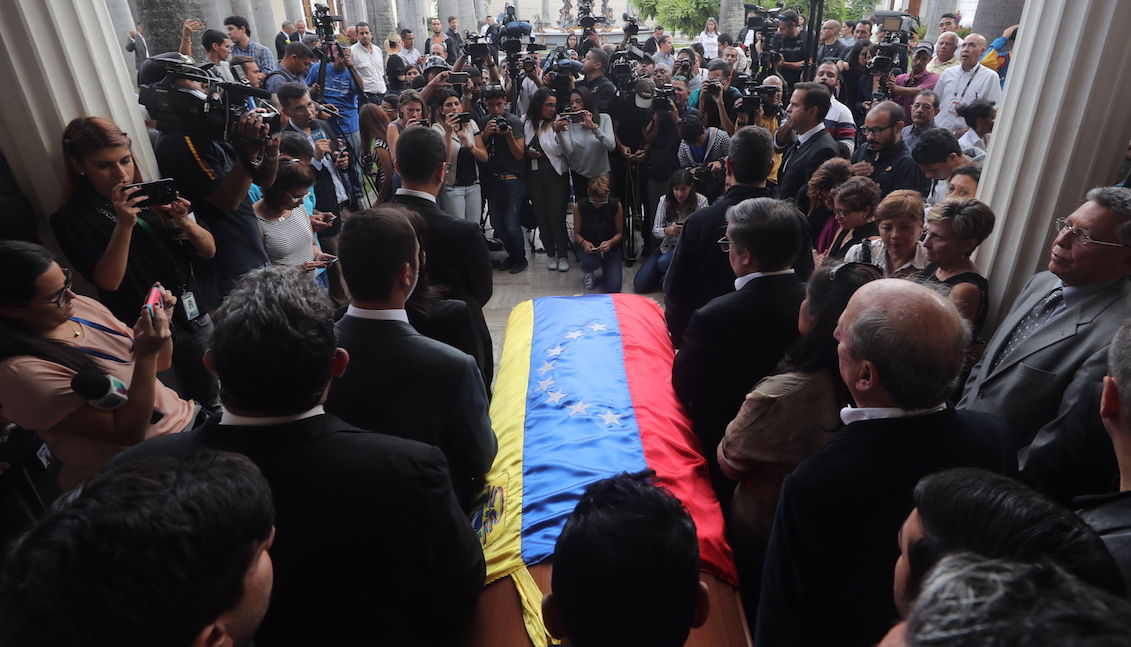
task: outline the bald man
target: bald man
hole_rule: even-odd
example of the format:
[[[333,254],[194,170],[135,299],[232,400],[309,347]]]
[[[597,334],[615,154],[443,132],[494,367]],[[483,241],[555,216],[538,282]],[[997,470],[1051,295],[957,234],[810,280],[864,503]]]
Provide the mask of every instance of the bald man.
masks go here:
[[[784,645],[872,646],[881,639],[896,616],[891,575],[899,555],[896,536],[911,509],[913,488],[922,476],[951,467],[972,466],[1012,475],[1016,461],[1004,423],[989,415],[956,410],[945,401],[959,377],[971,331],[950,300],[937,291],[910,281],[884,278],[864,285],[854,294],[835,328],[840,375],[857,406],[841,410],[842,426],[833,439],[785,479],[775,519],[762,582],[755,643],[761,647]]]
[[[997,72],[979,64],[986,49],[986,40],[980,34],[969,34],[962,42],[959,55],[960,64],[944,71],[940,76],[934,90],[940,96],[940,112],[936,119],[936,126],[949,129],[957,134],[967,129],[964,119],[956,113],[960,107],[981,99],[1000,105],[1003,97],[1000,81]]]

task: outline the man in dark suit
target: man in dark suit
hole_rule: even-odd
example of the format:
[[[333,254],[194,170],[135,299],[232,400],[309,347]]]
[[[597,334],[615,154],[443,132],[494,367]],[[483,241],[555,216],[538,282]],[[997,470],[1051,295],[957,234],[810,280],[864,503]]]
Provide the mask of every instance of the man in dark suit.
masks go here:
[[[725,235],[727,209],[744,200],[760,197],[774,197],[765,184],[772,165],[773,146],[771,134],[762,127],[748,126],[738,130],[731,139],[729,155],[726,160],[728,190],[712,205],[690,215],[684,223],[671,263],[664,279],[665,315],[674,346],[681,347],[686,328],[693,312],[716,297],[733,292],[735,276],[726,254],[719,249],[718,241]],[[808,233],[792,266],[802,281],[806,281],[814,269]]]
[[[728,424],[736,415],[747,393],[762,378],[773,373],[776,365],[798,336],[798,310],[805,297],[805,286],[791,267],[804,238],[804,228],[792,205],[769,198],[751,198],[732,206],[726,213],[727,226],[723,244],[735,277],[734,292],[716,298],[694,312],[685,333],[682,346],[674,361],[672,380],[676,393],[689,413],[709,467],[716,493],[725,508],[736,485],[719,468],[716,451]]]
[[[873,646],[897,619],[893,596],[893,572],[899,553],[897,534],[913,506],[913,490],[922,476],[951,467],[977,467],[1011,475],[1017,464],[1004,423],[989,415],[955,410],[945,403],[961,371],[971,331],[950,300],[927,287],[902,279],[882,279],[866,284],[853,295],[835,330],[841,377],[857,406],[841,410],[845,426],[822,448],[785,479],[775,518],[762,580],[755,643],[761,647],[785,645]]]
[[[286,46],[291,42],[290,37],[295,32],[295,27],[292,21],[288,20],[281,23],[281,31],[277,33],[274,41],[278,60],[282,60],[285,54]]]
[[[336,325],[338,344],[350,354],[348,371],[334,381],[325,409],[350,423],[366,429],[384,428],[394,435],[438,446],[446,454],[458,500],[467,511],[497,452],[497,441],[489,420],[486,390],[474,358],[446,344],[421,335],[411,325],[404,305],[417,284],[420,257],[417,237],[403,206],[385,205],[375,209],[355,212],[343,228],[339,259],[351,294],[351,305]]]
[[[117,463],[157,455],[189,455],[206,448],[244,454],[260,467],[272,490],[277,515],[275,540],[270,550],[276,573],[271,605],[255,639],[257,645],[331,644],[444,645],[456,643],[469,624],[486,574],[481,548],[453,493],[446,460],[438,448],[383,433],[365,432],[323,412],[322,405],[332,378],[343,374],[350,357],[335,344],[331,304],[316,283],[296,268],[273,266],[245,276],[214,315],[215,330],[205,363],[220,378],[223,413],[193,431],[154,438],[119,455]]]
[[[1105,373],[1107,349],[1118,327],[1131,316],[1131,246],[1131,189],[1108,187],[1089,190],[1086,202],[1069,216],[1054,223],[1057,234],[1052,246],[1048,270],[1034,276],[1020,293],[967,380],[958,408],[994,413],[1011,425],[1024,469],[1025,451],[1035,436],[1044,434],[1050,424],[1077,401],[1087,386],[1101,380]]]
[[[445,180],[447,153],[443,138],[431,128],[410,127],[398,138],[396,164],[403,183],[389,203],[401,205],[419,214],[427,224],[423,235],[427,274],[432,284],[447,287],[446,297],[465,301],[472,313],[488,364],[485,368],[485,382],[489,383],[493,373],[492,342],[482,310],[493,294],[492,268],[486,242],[475,223],[449,216],[438,207],[436,197]]]
[[[785,147],[782,165],[778,175],[778,198],[798,202],[800,195],[806,192],[809,179],[821,164],[840,153],[834,138],[825,127],[824,120],[831,106],[831,93],[824,84],[813,82],[803,82],[795,85],[788,107],[789,121],[781,127],[775,135],[778,145]]]

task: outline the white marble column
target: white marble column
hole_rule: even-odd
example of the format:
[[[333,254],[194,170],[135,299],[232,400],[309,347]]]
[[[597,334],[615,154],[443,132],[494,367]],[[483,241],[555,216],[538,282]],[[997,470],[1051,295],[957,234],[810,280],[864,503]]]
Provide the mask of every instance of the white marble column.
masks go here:
[[[274,38],[281,26],[282,18],[277,18],[275,12],[273,4],[270,0],[251,0],[252,12],[255,16],[257,30],[252,36],[255,41],[265,46],[274,54]]]
[[[231,14],[240,15],[246,18],[249,23],[249,30],[252,39],[258,41],[260,30],[257,19],[252,9],[251,0],[231,0],[231,6],[232,10]],[[221,24],[219,29],[226,32],[226,27]]]
[[[1028,0],[1022,15],[1019,40],[1015,48],[977,197],[991,205],[998,219],[994,232],[977,253],[976,261],[991,282],[990,326],[995,326],[1029,277],[1047,266],[1054,219],[1070,214],[1082,202],[1088,189],[1107,183],[1123,157],[1131,132],[1128,108],[1131,104],[1131,83],[1127,82],[1126,71],[1131,68],[1131,41],[1126,34],[1131,21],[1131,3],[1124,0]],[[1051,42],[1057,54],[1049,56]]]
[[[135,56],[133,52],[126,52],[125,45],[129,36],[129,32],[135,28],[136,23],[127,0],[105,0],[113,30],[113,38],[117,40],[122,59],[132,77],[136,78]],[[148,33],[144,25],[143,32]]]
[[[0,82],[10,99],[0,102],[0,149],[10,165],[21,189],[43,220],[59,206],[63,197],[66,176],[61,150],[61,135],[68,122],[79,116],[98,116],[110,119],[131,136],[135,158],[147,180],[158,177],[156,164],[127,68],[121,64],[120,44],[105,3],[86,0],[15,0],[7,3],[4,20],[0,20],[0,50],[5,60],[18,63],[0,66]],[[81,35],[67,38],[66,56],[27,56],[29,52],[42,51],[42,34]]]
[[[366,22],[368,18],[368,4],[366,0],[346,0],[344,3],[344,16],[346,21],[341,28],[344,31],[347,26],[354,25],[359,22]]]
[[[301,0],[284,0],[284,5],[286,13],[285,19],[288,20],[295,21],[301,19],[305,21],[306,17]],[[308,29],[312,29],[310,25],[307,25]]]

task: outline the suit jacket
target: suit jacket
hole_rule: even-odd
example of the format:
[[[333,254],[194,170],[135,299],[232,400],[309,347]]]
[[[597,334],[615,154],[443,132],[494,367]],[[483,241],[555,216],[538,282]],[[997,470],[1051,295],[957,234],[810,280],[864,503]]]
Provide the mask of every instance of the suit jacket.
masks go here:
[[[992,416],[948,408],[936,413],[909,417],[857,421],[842,427],[833,438],[785,479],[775,518],[763,574],[755,640],[757,646],[801,645],[850,647],[875,645],[898,618],[893,600],[893,570],[899,555],[897,535],[912,507],[913,488],[924,475],[954,467],[977,467],[1010,475],[1015,472],[1015,456],[1004,424]]]
[[[797,325],[799,307],[805,296],[806,285],[793,273],[755,278],[745,284],[742,289],[714,299],[693,314],[673,365],[672,381],[676,393],[692,418],[694,432],[699,438],[721,500],[729,500],[735,484],[724,476],[718,466],[716,449],[724,434],[728,423],[736,416],[747,394],[759,380],[771,374],[786,351],[799,336]]]
[[[280,30],[275,37],[275,46],[277,54],[277,58],[280,60],[284,58],[286,47],[291,41],[287,34]]]
[[[327,411],[358,427],[379,430],[404,438],[438,446],[444,453],[451,471],[453,486],[462,507],[468,509],[495,457],[497,441],[489,419],[486,392],[478,367],[472,357],[449,346],[422,335],[406,322],[368,319],[346,315],[336,323],[337,344],[349,352],[350,361],[344,375],[334,380],[325,406]]]
[[[484,348],[476,322],[466,302],[458,299],[439,299],[429,303],[427,312],[413,308],[410,298],[408,311],[409,321],[413,328],[421,334],[462,351],[475,359],[485,385],[490,383],[493,358],[493,348]]]
[[[786,150],[778,177],[778,195],[780,199],[797,201],[800,193],[806,192],[809,179],[821,164],[831,158],[839,155],[838,145],[828,129],[822,129],[802,144],[794,146]]]
[[[149,56],[147,44],[144,35],[139,33],[136,38],[128,37],[125,47],[126,51],[135,53],[135,66],[139,69],[144,62]]]
[[[276,537],[270,552],[275,568],[275,581],[270,608],[255,638],[256,645],[334,644],[347,645],[447,645],[468,626],[486,575],[481,547],[453,495],[446,460],[438,448],[384,434],[360,430],[331,415],[326,414],[271,426],[221,426],[218,416],[193,431],[154,438],[118,455],[112,465],[149,457],[187,455],[204,450],[230,451],[245,455],[258,465],[272,489],[276,513]]]
[[[734,186],[710,206],[690,215],[685,222],[664,281],[665,318],[675,347],[681,347],[684,334],[693,312],[715,298],[734,291],[734,275],[726,254],[720,250],[717,241],[725,235],[727,208],[744,200],[759,197],[773,197],[773,191],[764,187]],[[809,227],[807,220],[802,228],[807,237],[794,263],[794,268],[800,280],[807,281],[814,267],[808,234]]]
[[[446,297],[463,300],[471,311],[482,347],[487,350],[486,357],[491,358],[486,371],[485,383],[489,385],[493,369],[492,341],[482,310],[493,294],[493,273],[486,241],[479,229],[474,223],[452,217],[441,210],[435,202],[412,195],[394,195],[388,202],[399,204],[416,212],[425,220],[426,230],[421,237],[427,257],[426,272],[432,285],[447,287]]]
[[[981,359],[969,375],[958,408],[992,413],[1004,419],[1012,427],[1017,451],[1027,447],[1035,436],[1045,431],[1047,426],[1076,402],[1087,385],[1101,380],[1106,373],[1108,345],[1121,324],[1131,316],[1131,284],[1126,277],[1099,287],[1079,302],[1056,315],[1002,359],[991,372],[989,366],[1021,319],[1061,281],[1048,271],[1033,276],[1015,300],[1012,308],[990,340]]]
[[[1080,517],[1092,527],[1103,541],[1115,560],[1126,588],[1131,592],[1131,492],[1126,491],[1105,495],[1081,497],[1073,503]]]

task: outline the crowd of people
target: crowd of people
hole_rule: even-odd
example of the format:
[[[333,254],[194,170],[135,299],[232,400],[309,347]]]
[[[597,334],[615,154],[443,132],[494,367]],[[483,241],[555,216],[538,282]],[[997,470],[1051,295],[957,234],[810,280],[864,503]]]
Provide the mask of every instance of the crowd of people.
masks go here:
[[[69,183],[50,224],[62,256],[29,241],[0,241],[0,412],[7,423],[36,434],[62,497],[6,548],[0,570],[0,645],[363,643],[385,645],[465,645],[487,568],[469,519],[499,448],[489,414],[495,355],[483,309],[493,296],[494,271],[526,272],[537,229],[549,271],[581,270],[584,290],[621,292],[625,265],[639,261],[633,288],[661,295],[675,356],[670,379],[699,443],[736,563],[747,622],[757,645],[927,645],[1130,644],[1131,631],[1131,188],[1099,187],[1055,223],[1046,269],[1031,278],[993,331],[987,325],[993,280],[970,257],[984,240],[1000,233],[992,208],[976,198],[1017,27],[993,41],[957,34],[957,16],[944,14],[936,43],[913,43],[880,74],[874,20],[822,22],[814,49],[795,10],[777,14],[777,33],[745,28],[732,38],[711,18],[691,45],[678,51],[657,26],[637,57],[588,28],[551,53],[500,51],[503,30],[522,29],[513,13],[492,18],[475,34],[435,17],[419,45],[410,29],[378,37],[364,21],[324,40],[300,20],[284,22],[272,49],[253,40],[246,18],[229,15],[221,32],[186,19],[181,50],[148,57],[140,24],[126,45],[138,54],[140,91],[159,86],[186,103],[211,101],[223,81],[264,90],[219,131],[151,103],[151,137],[163,180],[147,182],[133,156],[134,138],[103,117],[77,117],[59,143]],[[676,647],[709,616],[711,591],[700,581],[695,522],[650,473],[614,475],[590,485],[560,534],[542,613],[549,633],[579,647],[640,643]],[[76,274],[95,290],[93,297],[74,293]],[[198,41],[208,60],[190,60]]]

